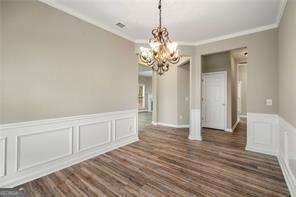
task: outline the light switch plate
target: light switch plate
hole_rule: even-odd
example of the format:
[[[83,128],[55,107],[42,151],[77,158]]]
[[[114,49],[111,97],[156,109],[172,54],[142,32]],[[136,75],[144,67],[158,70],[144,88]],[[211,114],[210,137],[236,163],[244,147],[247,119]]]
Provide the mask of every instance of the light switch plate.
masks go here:
[[[266,105],[268,106],[272,106],[272,99],[266,99]]]

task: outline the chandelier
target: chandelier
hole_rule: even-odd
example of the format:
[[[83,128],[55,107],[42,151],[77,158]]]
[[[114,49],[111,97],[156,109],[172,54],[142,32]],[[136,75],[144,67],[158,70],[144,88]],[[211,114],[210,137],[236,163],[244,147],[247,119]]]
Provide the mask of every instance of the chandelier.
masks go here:
[[[172,42],[169,38],[169,34],[166,27],[162,27],[162,15],[161,0],[159,0],[158,8],[159,10],[159,26],[153,29],[152,32],[153,38],[149,39],[149,44],[151,48],[152,49],[141,47],[140,50],[140,60],[146,64],[150,67],[160,75],[169,70],[169,64],[175,64],[179,62],[180,58],[179,53],[177,49],[177,44],[176,42]]]

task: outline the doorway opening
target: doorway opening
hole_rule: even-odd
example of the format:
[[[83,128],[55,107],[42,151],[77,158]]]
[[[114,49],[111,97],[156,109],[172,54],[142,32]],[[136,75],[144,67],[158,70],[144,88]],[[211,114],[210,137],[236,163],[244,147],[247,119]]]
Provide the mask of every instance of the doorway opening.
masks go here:
[[[138,66],[138,99],[138,124],[140,133],[146,126],[147,126],[151,125],[152,121],[153,103],[154,103],[153,98],[152,84],[153,72],[151,68],[145,65],[139,63]]]
[[[202,140],[216,143],[217,144],[230,147],[245,149],[246,143],[246,114],[247,108],[246,104],[247,90],[247,69],[248,51],[246,47],[212,54],[202,55],[201,89],[201,110]]]

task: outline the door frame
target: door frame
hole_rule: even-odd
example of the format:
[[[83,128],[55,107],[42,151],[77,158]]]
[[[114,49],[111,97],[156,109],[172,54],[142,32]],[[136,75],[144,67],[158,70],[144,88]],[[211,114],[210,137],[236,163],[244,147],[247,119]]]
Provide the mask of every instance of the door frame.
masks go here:
[[[201,124],[201,128],[203,128],[203,124],[204,110],[204,104],[203,100],[205,87],[204,84],[204,76],[206,76],[218,74],[223,74],[224,76],[224,100],[224,108],[225,108],[224,112],[225,116],[224,125],[224,131],[227,131],[228,113],[228,104],[227,99],[228,101],[228,96],[227,92],[228,88],[227,71],[220,71],[216,72],[202,73],[201,82],[201,119],[200,117]]]
[[[146,98],[146,93],[145,84],[138,84],[138,86],[139,90],[141,85],[142,89],[143,98],[142,102],[143,102],[141,107],[143,108],[138,111],[140,111],[145,110],[146,106],[146,100],[145,96]]]
[[[189,125],[170,125],[170,126],[178,128],[184,128],[189,127],[189,133],[192,128],[191,124],[192,125],[194,121],[192,121],[192,117],[191,113],[192,109],[193,93],[192,95],[193,73],[192,71],[193,67],[193,60],[192,56],[185,55],[181,56],[187,58],[184,62],[178,63],[176,66],[178,67],[185,64],[189,62],[189,86]],[[155,72],[153,72],[152,81],[152,94],[154,99],[153,100],[153,109],[152,124],[154,125],[158,125],[158,98],[158,85],[159,75]]]
[[[237,66],[237,73],[236,73],[238,77],[239,75],[239,67],[245,67],[247,72],[247,67],[248,63],[238,63]],[[241,115],[241,110],[240,113],[237,118],[238,118],[239,121],[240,117],[246,117],[246,115]],[[242,110],[242,103],[240,99],[241,104],[240,102],[240,106]],[[238,82],[242,82],[243,81],[239,81],[237,76],[237,84]],[[246,85],[245,83],[245,89],[246,87],[247,88],[247,83]],[[246,99],[245,97],[246,100],[248,95],[246,94]],[[247,89],[246,89],[246,92],[247,93]],[[247,78],[246,79],[247,81]]]

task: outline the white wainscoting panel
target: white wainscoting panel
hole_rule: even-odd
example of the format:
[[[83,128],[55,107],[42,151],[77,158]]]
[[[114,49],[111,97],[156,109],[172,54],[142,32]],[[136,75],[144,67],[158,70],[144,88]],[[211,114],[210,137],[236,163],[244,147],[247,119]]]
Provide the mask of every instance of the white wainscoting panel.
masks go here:
[[[6,159],[6,138],[0,138],[0,177],[5,176],[6,172],[6,161],[5,163]]]
[[[296,128],[286,121],[286,120],[279,116],[279,146],[278,159],[285,178],[287,184],[290,191],[292,197],[296,197]]]
[[[17,171],[20,171],[55,160],[72,154],[72,128],[65,128],[63,129],[59,129],[46,131],[37,133],[33,133],[24,135],[17,136],[17,162],[16,160],[17,167]]]
[[[128,110],[122,111],[69,117],[25,122],[0,125],[0,187],[13,187],[56,171],[83,161],[119,147],[137,141],[138,139],[137,110]]]
[[[110,143],[111,143],[111,121],[104,121],[106,122],[101,122],[88,124],[79,126],[79,133],[78,150],[81,151],[91,148],[104,145]]]
[[[134,124],[135,119],[133,118],[121,118],[123,119],[119,119],[115,120],[115,139],[118,140],[128,137],[135,134],[136,129],[135,126],[137,124]]]
[[[252,113],[248,113],[247,116],[247,144],[246,149],[252,151],[268,154],[273,155],[277,155],[278,147],[278,116],[275,114],[268,114]]]
[[[189,139],[192,140],[202,140],[201,135],[201,120],[200,122],[201,116],[200,112],[201,113],[200,109],[191,109],[190,116],[190,122],[189,135]]]

